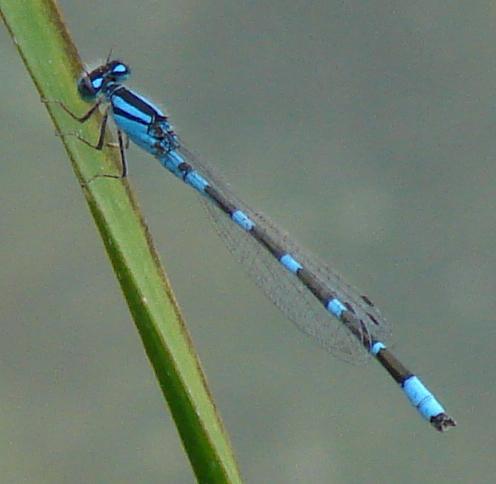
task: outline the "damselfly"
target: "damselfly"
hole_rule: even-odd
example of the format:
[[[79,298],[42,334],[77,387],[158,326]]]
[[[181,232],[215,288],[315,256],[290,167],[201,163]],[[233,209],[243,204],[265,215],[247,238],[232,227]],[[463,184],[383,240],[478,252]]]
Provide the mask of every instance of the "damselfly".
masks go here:
[[[271,300],[293,321],[300,330],[314,338],[324,348],[346,359],[355,359],[372,354],[400,386],[408,399],[423,417],[441,432],[456,424],[433,395],[414,374],[409,371],[383,343],[389,332],[389,326],[370,299],[350,286],[328,266],[301,248],[263,215],[249,208],[232,193],[211,168],[196,158],[185,148],[163,112],[147,99],[122,84],[130,75],[130,68],[121,61],[107,59],[106,63],[89,72],[84,72],[76,85],[82,99],[94,103],[88,112],[79,117],[61,105],[74,119],[83,122],[90,118],[101,105],[105,107],[98,143],[91,146],[102,150],[109,114],[116,125],[122,160],[122,173],[118,175],[102,175],[117,178],[127,176],[127,166],[123,133],[132,141],[157,158],[164,167],[203,196],[218,226],[218,231],[230,250]]]

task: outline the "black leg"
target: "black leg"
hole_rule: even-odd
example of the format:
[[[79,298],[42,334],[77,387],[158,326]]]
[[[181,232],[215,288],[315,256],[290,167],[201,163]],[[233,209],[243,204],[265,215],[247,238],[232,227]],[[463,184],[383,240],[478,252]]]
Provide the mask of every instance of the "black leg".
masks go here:
[[[129,145],[129,139],[119,128],[117,131],[119,149],[122,167],[121,174],[117,175],[103,174],[96,175],[86,182],[85,182],[83,186],[88,186],[95,178],[106,178],[121,179],[127,177],[128,167],[125,152]],[[96,144],[93,144],[75,132],[69,134],[77,137],[80,141],[97,150],[101,151],[105,145],[105,135],[109,114],[110,106],[107,106],[104,112],[100,128],[100,132],[98,140]],[[81,116],[77,116],[71,111],[60,101],[54,101],[42,100],[46,103],[55,103],[61,106],[64,111],[74,119],[81,123],[83,123],[89,119],[98,109],[103,100],[99,100],[92,106],[90,110]],[[109,146],[115,146],[115,143],[108,143]]]
[[[128,173],[128,166],[125,152],[129,145],[129,137],[125,135],[126,141],[124,142],[123,138],[123,134],[121,130],[119,130],[121,129],[117,130],[117,134],[119,143],[119,147],[121,158],[122,170],[120,178],[126,178]]]
[[[123,134],[121,130],[117,130],[118,142],[119,149],[121,161],[122,170],[119,175],[105,174],[99,174],[94,176],[86,182],[83,186],[87,186],[96,179],[101,178],[122,179],[127,177],[128,171],[128,166],[126,157],[125,152],[126,149]],[[87,144],[95,148],[97,146],[91,145],[88,141],[87,143],[84,139],[80,139]],[[104,129],[101,131],[104,132]]]
[[[108,116],[109,108],[107,107],[104,113],[100,127],[100,132],[98,140],[96,144],[93,144],[85,139],[81,136],[77,134],[74,134],[78,139],[87,145],[99,151],[103,149],[107,124],[108,120]]]
[[[100,127],[100,133],[99,138],[96,144],[91,143],[76,133],[62,133],[61,136],[69,134],[76,136],[79,140],[83,142],[89,146],[98,150],[103,150],[105,134],[108,118],[109,107],[107,107],[103,115],[102,121]],[[65,106],[62,102],[58,101],[53,101],[43,100],[44,103],[53,103],[57,104],[68,114],[74,119],[79,122],[83,123],[89,119],[98,109],[102,102],[102,100],[98,100],[90,109],[90,110],[81,116],[76,115]]]
[[[75,114],[60,101],[41,99],[46,104],[51,104],[49,103],[57,104],[68,114],[74,119],[81,123],[83,123],[86,121],[96,112],[103,100],[99,100],[90,108],[88,112],[84,113],[82,116],[78,116]]]

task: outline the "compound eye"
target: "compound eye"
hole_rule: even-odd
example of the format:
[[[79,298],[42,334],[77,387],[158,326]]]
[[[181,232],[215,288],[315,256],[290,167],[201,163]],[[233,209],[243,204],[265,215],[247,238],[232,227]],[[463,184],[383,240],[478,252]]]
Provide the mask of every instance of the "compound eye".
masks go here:
[[[98,95],[103,85],[103,81],[102,77],[98,77],[92,78],[86,74],[79,79],[77,87],[78,87],[78,91],[81,97],[86,100],[91,100],[95,99]]]
[[[111,61],[108,66],[111,73],[116,80],[123,80],[130,76],[130,70],[128,66],[122,62],[117,60],[113,61]]]

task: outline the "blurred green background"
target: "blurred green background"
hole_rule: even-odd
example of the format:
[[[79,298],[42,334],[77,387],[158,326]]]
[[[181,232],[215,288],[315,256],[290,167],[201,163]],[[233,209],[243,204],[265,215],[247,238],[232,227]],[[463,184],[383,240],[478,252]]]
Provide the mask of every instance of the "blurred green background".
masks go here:
[[[321,351],[274,308],[234,262],[210,226],[195,194],[169,175],[154,159],[131,146],[129,154],[131,181],[179,299],[246,481],[283,483],[428,482],[491,482],[496,472],[496,397],[494,388],[496,289],[496,138],[495,134],[496,8],[492,2],[233,1],[126,1],[86,2],[59,1],[84,60],[94,64],[105,58],[110,48],[135,69],[131,84],[166,108],[181,135],[189,146],[223,171],[241,197],[282,225],[301,243],[324,258],[371,297],[394,324],[394,350],[438,396],[460,427],[441,436],[418,416],[377,363],[361,367],[346,364]],[[4,28],[0,30],[2,62],[0,306],[2,318],[0,342],[0,470],[3,482],[61,483],[66,482],[193,482],[194,478],[78,186],[46,112]]]

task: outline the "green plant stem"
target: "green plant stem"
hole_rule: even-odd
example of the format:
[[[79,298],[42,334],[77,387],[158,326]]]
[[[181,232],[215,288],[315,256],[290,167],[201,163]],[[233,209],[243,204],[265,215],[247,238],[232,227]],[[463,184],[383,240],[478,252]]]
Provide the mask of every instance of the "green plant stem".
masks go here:
[[[197,479],[203,483],[241,482],[232,450],[210,394],[196,354],[169,284],[163,272],[142,217],[132,196],[126,180],[100,178],[85,186],[85,181],[100,173],[119,172],[116,150],[108,149],[98,152],[73,137],[61,137],[75,173],[83,187],[83,191],[153,368],[169,407]],[[61,101],[77,113],[84,113],[89,108],[77,96],[75,81],[81,70],[79,57],[57,7],[52,0],[0,0],[1,14],[23,61],[42,98]],[[58,131],[62,133],[79,130],[85,139],[96,140],[98,136],[98,116],[81,126],[68,116],[57,104],[49,103],[47,109]]]

